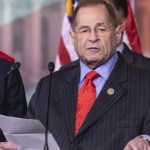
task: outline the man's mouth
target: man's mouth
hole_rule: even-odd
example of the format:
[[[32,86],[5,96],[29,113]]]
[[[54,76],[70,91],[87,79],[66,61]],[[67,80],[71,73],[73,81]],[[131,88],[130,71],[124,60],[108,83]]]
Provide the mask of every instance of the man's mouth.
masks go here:
[[[98,47],[88,47],[88,49],[101,49]]]
[[[100,48],[98,47],[88,47],[87,49],[93,52],[96,52],[100,50]]]

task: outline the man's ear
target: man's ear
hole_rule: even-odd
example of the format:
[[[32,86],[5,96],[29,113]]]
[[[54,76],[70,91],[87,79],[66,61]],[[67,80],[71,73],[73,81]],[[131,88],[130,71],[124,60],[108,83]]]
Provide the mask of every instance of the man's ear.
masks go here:
[[[123,33],[126,27],[126,23],[127,19],[128,18],[124,17],[120,20],[119,24],[121,25],[121,29]]]
[[[74,45],[75,35],[74,31],[72,30],[69,31],[69,32],[71,39],[73,45]]]
[[[122,26],[120,25],[119,24],[116,28],[115,32],[117,41],[117,45],[118,44],[121,42],[122,38]]]

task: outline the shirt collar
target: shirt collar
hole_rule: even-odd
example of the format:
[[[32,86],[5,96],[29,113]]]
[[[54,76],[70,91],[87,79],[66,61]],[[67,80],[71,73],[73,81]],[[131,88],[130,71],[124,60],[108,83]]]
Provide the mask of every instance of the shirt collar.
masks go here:
[[[122,53],[124,48],[124,44],[122,42],[117,48],[116,50],[121,53]]]
[[[100,76],[106,80],[107,80],[116,63],[118,59],[118,56],[116,52],[108,61],[101,65],[97,68],[94,70],[101,75]],[[85,76],[88,72],[92,71],[92,69],[88,68],[80,59],[80,66],[81,70],[80,79],[80,83],[84,80]]]

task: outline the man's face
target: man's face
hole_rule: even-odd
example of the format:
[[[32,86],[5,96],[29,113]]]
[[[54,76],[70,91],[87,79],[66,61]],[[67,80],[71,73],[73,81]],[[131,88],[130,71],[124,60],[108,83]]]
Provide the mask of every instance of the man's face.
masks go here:
[[[112,25],[110,21],[108,12],[104,5],[100,4],[102,5],[84,7],[79,9],[79,10],[76,17],[76,25],[74,31],[70,31],[73,44],[77,53],[79,57],[89,68],[94,69],[98,67],[98,66],[106,61],[115,53],[118,35],[121,36],[121,34],[118,34],[116,30]]]

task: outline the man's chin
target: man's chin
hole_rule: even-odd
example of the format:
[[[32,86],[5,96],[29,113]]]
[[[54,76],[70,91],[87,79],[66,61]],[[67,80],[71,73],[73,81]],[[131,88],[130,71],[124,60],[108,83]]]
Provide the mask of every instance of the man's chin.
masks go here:
[[[85,61],[89,64],[96,64],[97,63],[98,64],[104,61],[106,59],[103,58],[99,59],[92,57],[94,58],[89,58],[88,60],[88,57]]]
[[[91,60],[86,60],[85,63],[89,68],[94,69],[96,69],[99,65],[100,67],[100,63],[101,64],[103,63],[101,61]]]

